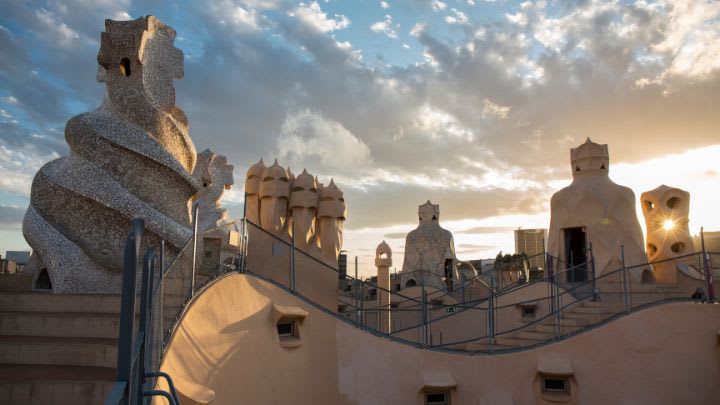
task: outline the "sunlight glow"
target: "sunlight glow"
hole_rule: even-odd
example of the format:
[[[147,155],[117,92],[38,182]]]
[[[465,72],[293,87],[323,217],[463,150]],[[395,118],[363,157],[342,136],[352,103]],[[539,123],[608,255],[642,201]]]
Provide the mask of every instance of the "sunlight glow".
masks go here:
[[[675,223],[672,220],[668,219],[663,222],[663,228],[667,231],[671,230],[675,227]]]

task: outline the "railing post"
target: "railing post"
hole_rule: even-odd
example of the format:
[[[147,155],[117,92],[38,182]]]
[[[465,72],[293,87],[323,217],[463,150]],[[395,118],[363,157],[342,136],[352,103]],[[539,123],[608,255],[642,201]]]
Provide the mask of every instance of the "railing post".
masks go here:
[[[291,225],[291,234],[290,269],[290,288],[293,293],[295,292],[295,262],[296,258],[295,256],[296,252],[295,241],[295,226],[293,221]]]
[[[243,240],[242,266],[243,273],[247,272],[248,261],[249,237],[249,233],[250,225],[254,225],[245,218],[243,218],[244,229]]]
[[[246,256],[247,252],[246,245],[247,239],[246,241],[247,223],[246,215],[247,211],[247,192],[244,193],[243,208],[243,214],[241,222],[241,244],[242,242],[241,251],[241,261],[239,265],[240,273],[244,273],[246,269],[245,268]]]
[[[135,315],[135,301],[137,266],[137,261],[140,254],[144,224],[143,219],[135,218],[132,222],[132,230],[126,242],[124,254],[122,294],[119,325],[118,342],[118,350],[116,380],[126,382],[124,403],[129,404],[132,387],[132,356],[133,330]]]
[[[364,302],[364,294],[363,294],[365,287],[364,283],[361,282],[361,286],[360,293],[361,291],[360,310],[361,315],[360,318],[360,323],[361,329],[364,329],[365,325],[366,311],[365,313]]]
[[[246,222],[244,215],[241,221],[241,231],[240,240],[241,244],[240,251],[240,260],[238,264],[238,272],[242,274],[243,272],[244,274],[244,262],[245,240],[245,226],[246,228],[245,220]]]
[[[591,272],[592,280],[592,301],[597,301],[598,299],[596,285],[596,272],[594,256],[594,252],[592,244],[592,242],[589,243],[590,251]]]
[[[493,348],[495,336],[494,307],[494,300],[495,278],[494,273],[490,278],[490,288],[488,300],[488,313],[487,317],[488,321],[488,336],[489,340],[488,345],[489,350],[492,350]]]
[[[358,258],[356,255],[354,262],[355,268],[354,275],[355,293],[355,301],[356,323],[357,325],[361,325],[361,312],[360,308],[361,292],[362,286],[358,277]]]
[[[199,206],[196,202],[193,205],[193,241],[192,264],[191,284],[190,293],[190,298],[194,297],[195,287],[195,283],[197,260],[197,248],[198,226],[198,218]]]
[[[559,292],[559,287],[556,281],[553,282],[555,306],[554,314],[555,328],[555,338],[557,339],[561,334],[561,298]]]
[[[150,340],[148,326],[152,323],[151,308],[151,288],[152,284],[151,275],[151,266],[153,259],[153,252],[152,248],[148,248],[143,258],[141,285],[140,308],[140,317],[138,327],[138,338],[141,339],[140,344],[140,349],[138,353],[137,366],[140,371],[136,376],[138,389],[136,394],[137,404],[142,404],[144,380],[144,375],[148,367],[148,357]]]
[[[158,290],[158,305],[159,309],[158,313],[159,321],[159,342],[158,346],[160,350],[158,355],[160,359],[164,352],[164,348],[163,346],[165,329],[164,328],[164,284],[165,262],[165,241],[161,240],[159,260],[159,265],[160,269],[159,273]]]
[[[425,289],[425,283],[422,284],[421,296],[422,326],[421,328],[422,332],[422,347],[427,349],[427,305],[426,298],[427,300]]]
[[[622,301],[623,311],[627,312],[630,308],[629,307],[628,300],[627,269],[625,259],[624,249],[624,245],[621,245],[621,249],[622,271],[622,281],[623,297]]]
[[[704,227],[701,227],[701,243],[703,264],[705,280],[705,294],[709,303],[713,303],[715,299],[714,288],[712,284],[713,282],[713,278],[710,260],[710,255],[706,252],[704,238]]]

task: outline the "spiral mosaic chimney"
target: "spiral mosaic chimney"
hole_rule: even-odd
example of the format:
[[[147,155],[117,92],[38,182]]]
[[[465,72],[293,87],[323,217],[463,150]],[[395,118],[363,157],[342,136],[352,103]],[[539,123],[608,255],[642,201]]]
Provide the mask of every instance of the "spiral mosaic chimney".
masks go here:
[[[103,102],[97,110],[76,116],[66,123],[65,136],[71,154],[45,164],[35,176],[31,190],[31,201],[23,222],[23,235],[34,251],[29,265],[36,277],[49,277],[53,292],[118,292],[121,285],[123,247],[134,217],[144,217],[147,231],[145,244],[158,247],[161,239],[166,240],[168,258],[173,258],[191,237],[191,198],[198,190],[197,182],[191,177],[196,161],[196,151],[188,132],[188,122],[182,110],[176,106],[173,79],[183,78],[183,52],[173,46],[175,31],[151,16],[129,21],[106,21],[97,60],[99,64],[98,80],[105,83],[106,91]]]

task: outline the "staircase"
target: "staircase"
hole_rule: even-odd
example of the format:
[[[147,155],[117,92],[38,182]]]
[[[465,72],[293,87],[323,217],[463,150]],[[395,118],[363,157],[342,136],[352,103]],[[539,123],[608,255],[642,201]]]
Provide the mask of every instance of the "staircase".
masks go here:
[[[623,288],[621,283],[599,283],[598,287],[600,292],[598,301],[593,301],[589,298],[583,300],[562,310],[560,316],[560,336],[570,334],[587,327],[594,325],[623,312]],[[527,347],[554,340],[556,335],[555,317],[549,317],[543,321],[512,333],[495,337],[494,349],[507,349]],[[666,299],[689,298],[690,294],[674,285],[650,284],[635,283],[630,286],[628,295],[630,308],[636,308],[641,305]],[[561,302],[561,307],[570,303],[570,297],[564,296],[565,302]]]
[[[120,300],[119,295],[62,295],[32,292],[1,292],[0,297],[0,404],[101,404],[107,396],[115,377]]]

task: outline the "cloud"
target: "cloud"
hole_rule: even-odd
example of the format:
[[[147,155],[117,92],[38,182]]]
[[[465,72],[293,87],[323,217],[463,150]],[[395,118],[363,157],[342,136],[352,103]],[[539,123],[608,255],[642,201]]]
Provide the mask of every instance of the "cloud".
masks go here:
[[[384,20],[373,23],[370,27],[371,30],[376,33],[383,33],[387,36],[395,39],[398,37],[396,32],[393,28],[393,23],[391,15],[385,15]]]
[[[27,207],[20,207],[8,205],[0,205],[0,230],[20,230],[22,221]]]
[[[463,244],[459,244],[458,243],[457,248],[465,251],[472,251],[479,250],[494,249],[495,247],[494,245],[490,245],[472,244],[465,243]]]
[[[381,0],[380,5],[382,9],[386,9],[390,8],[390,7],[389,3],[385,1],[382,1]]]
[[[445,17],[445,19],[446,23],[451,24],[466,24],[468,23],[468,19],[467,15],[463,12],[458,10],[455,8],[451,8],[450,10],[452,14]]]
[[[447,4],[439,0],[432,0],[431,6],[434,11],[441,11],[446,9],[447,8]]]
[[[258,17],[256,11],[253,9],[248,10],[240,6],[236,6],[232,11],[229,16],[232,22],[237,25],[243,25],[252,29],[259,29]]]
[[[68,27],[65,23],[56,21],[54,14],[50,11],[45,9],[36,10],[36,18],[44,25],[50,36],[54,38],[59,46],[66,47],[71,46],[79,37],[78,33]]]
[[[414,124],[416,128],[422,131],[422,133],[429,135],[433,139],[440,139],[450,137],[464,139],[468,141],[473,141],[474,137],[474,133],[471,129],[464,126],[456,117],[449,113],[425,103],[419,110]]]
[[[176,45],[185,52],[185,79],[176,82],[178,104],[190,118],[192,138],[199,150],[210,148],[226,155],[236,168],[236,180],[255,160],[277,156],[297,170],[304,165],[321,176],[333,176],[346,193],[349,209],[348,228],[355,231],[373,225],[374,237],[415,228],[417,205],[430,198],[442,202],[443,220],[481,219],[489,216],[546,212],[550,194],[570,178],[568,149],[588,137],[610,145],[612,167],[718,143],[720,70],[717,64],[718,16],[715,2],[607,2],[594,0],[571,2],[557,7],[539,2],[502,2],[472,10],[463,3],[422,1],[422,10],[403,10],[403,31],[397,25],[397,14],[389,27],[400,37],[409,33],[413,38],[388,46],[375,46],[381,37],[366,41],[371,20],[356,25],[352,8],[340,2],[269,0],[219,0],[181,5],[171,2],[141,3],[69,0],[61,2],[8,2],[0,16],[0,104],[5,116],[0,139],[0,189],[9,194],[26,195],[33,174],[41,164],[67,152],[61,129],[70,116],[93,109],[102,101],[103,86],[95,82],[98,42],[104,18],[155,14],[178,30]],[[487,236],[496,240],[463,240],[461,244],[504,244],[498,235]],[[712,200],[711,192],[697,188],[693,200]],[[459,12],[466,14],[467,21],[460,26]],[[476,238],[487,234],[456,234]],[[445,17],[455,18],[449,28]],[[404,228],[387,230],[394,224]]]
[[[61,132],[54,130],[44,134],[33,133],[24,128],[16,121],[0,122],[0,190],[4,190],[25,196],[29,195],[30,184],[35,173],[45,162],[55,159],[68,152]]]
[[[494,103],[486,98],[483,101],[483,108],[482,112],[483,118],[493,116],[502,119],[506,119],[508,114],[512,108],[508,106],[502,106],[498,104]]]
[[[340,172],[351,172],[369,166],[372,161],[368,147],[340,123],[308,109],[289,114],[282,125],[277,145],[279,158],[297,167],[317,167],[318,161],[324,169]]]
[[[422,33],[427,27],[427,25],[428,24],[419,22],[415,24],[414,25],[409,32],[410,35],[414,37],[419,37]]]
[[[460,234],[486,234],[505,233],[512,232],[515,228],[511,227],[501,226],[479,226],[454,232]]]
[[[335,15],[335,18],[328,18],[327,14],[323,12],[320,6],[317,2],[314,1],[308,4],[304,3],[300,3],[289,15],[296,17],[305,24],[321,32],[330,32],[347,28],[350,24],[350,20],[345,15]]]

